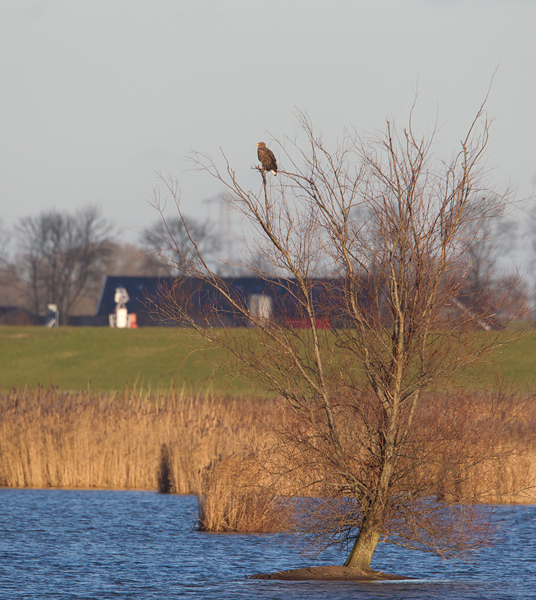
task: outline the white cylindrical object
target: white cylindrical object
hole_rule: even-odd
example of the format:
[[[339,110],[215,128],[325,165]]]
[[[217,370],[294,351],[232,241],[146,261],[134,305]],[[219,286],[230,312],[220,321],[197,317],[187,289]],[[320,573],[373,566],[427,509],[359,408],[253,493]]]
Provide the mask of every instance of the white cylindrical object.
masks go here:
[[[127,308],[123,307],[121,307],[116,309],[116,327],[119,328],[127,328],[128,324],[128,312]]]
[[[264,322],[266,324],[272,319],[272,300],[271,296],[263,294],[251,294],[248,300],[249,310],[251,315],[260,321]]]

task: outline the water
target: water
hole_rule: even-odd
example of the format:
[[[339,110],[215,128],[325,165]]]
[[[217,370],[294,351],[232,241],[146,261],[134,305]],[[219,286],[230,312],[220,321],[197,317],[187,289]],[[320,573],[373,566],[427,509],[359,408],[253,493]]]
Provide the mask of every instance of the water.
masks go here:
[[[437,557],[381,545],[377,551],[373,568],[414,577],[417,581],[364,583],[287,582],[246,580],[245,575],[318,564],[342,564],[343,555],[333,551],[315,560],[300,554],[300,549],[277,535],[213,535],[195,532],[196,498],[137,492],[34,490],[4,490],[0,491],[0,600],[84,599],[159,600],[186,598],[215,599],[352,599],[474,599],[507,600],[536,598],[536,507],[498,507],[495,518],[509,525],[500,529],[496,545],[479,553],[471,562],[445,561]]]

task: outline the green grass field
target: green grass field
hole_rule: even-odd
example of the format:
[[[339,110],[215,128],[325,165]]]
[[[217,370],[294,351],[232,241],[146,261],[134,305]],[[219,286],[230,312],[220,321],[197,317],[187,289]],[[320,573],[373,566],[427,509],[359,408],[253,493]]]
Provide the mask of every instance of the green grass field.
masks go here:
[[[212,391],[227,394],[263,393],[248,382],[227,375],[214,365],[225,364],[225,355],[220,351],[204,357],[199,351],[203,345],[191,330],[159,328],[142,328],[134,330],[124,330],[104,328],[81,328],[7,327],[0,327],[0,384],[4,390],[14,387],[56,386],[65,390],[92,389],[98,391],[122,390],[128,386],[154,390],[173,386],[195,392]],[[522,390],[536,389],[536,335],[531,335],[496,353],[492,358],[499,363],[501,373],[508,382],[516,381]],[[484,383],[492,384],[492,376],[485,376]]]
[[[179,389],[184,388],[188,391],[205,392],[211,389],[222,393],[237,394],[247,394],[253,391],[250,384],[224,375],[223,371],[215,369],[214,365],[224,360],[223,356],[213,352],[209,361],[198,352],[203,345],[190,330],[175,330],[167,328],[143,328],[132,330],[101,328],[63,327],[50,329],[42,327],[0,327],[0,384],[4,390],[15,387],[57,386],[61,389],[68,390],[92,389],[98,391],[123,390],[126,386],[147,389],[169,388],[172,384]]]

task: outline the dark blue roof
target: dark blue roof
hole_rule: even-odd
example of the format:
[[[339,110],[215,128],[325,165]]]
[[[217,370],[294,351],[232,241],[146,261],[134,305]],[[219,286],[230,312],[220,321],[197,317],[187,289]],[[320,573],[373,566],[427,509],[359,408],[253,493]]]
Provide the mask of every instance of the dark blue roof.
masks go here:
[[[113,313],[115,309],[114,297],[116,288],[122,287],[126,289],[130,298],[127,306],[129,313],[137,313],[139,324],[157,324],[159,318],[154,315],[154,309],[159,304],[161,292],[172,287],[177,279],[170,277],[141,277],[119,276],[107,276],[103,285],[96,313],[101,316]],[[224,278],[225,283],[236,293],[246,299],[252,294],[268,293],[272,282],[260,278],[250,277]],[[215,298],[213,288],[207,283],[200,279],[192,279],[188,280],[198,293],[200,302],[209,301],[214,304]]]
[[[115,309],[115,289],[121,287],[126,289],[130,298],[127,307],[129,313],[136,313],[138,325],[170,325],[175,324],[171,317],[162,317],[167,311],[159,309],[166,306],[166,290],[168,291],[167,298],[172,298],[171,304],[178,301],[187,303],[189,315],[196,315],[202,319],[214,314],[216,325],[235,326],[248,325],[242,314],[229,304],[208,282],[197,278],[146,277],[107,276],[103,285],[96,315],[102,317],[112,314]],[[270,278],[239,277],[222,279],[230,293],[243,305],[247,305],[249,297],[253,294],[266,294],[273,298],[273,317],[281,322],[307,320],[307,316],[299,300],[299,295],[295,281],[276,277]],[[315,312],[315,317],[335,326],[345,326],[345,305],[344,294],[345,284],[342,279],[314,278],[309,281]],[[360,287],[359,293],[360,301],[365,308],[378,293],[377,289],[360,279],[358,283]],[[498,328],[500,324],[488,320],[482,322],[482,327]],[[460,297],[458,303],[462,308],[468,303]]]

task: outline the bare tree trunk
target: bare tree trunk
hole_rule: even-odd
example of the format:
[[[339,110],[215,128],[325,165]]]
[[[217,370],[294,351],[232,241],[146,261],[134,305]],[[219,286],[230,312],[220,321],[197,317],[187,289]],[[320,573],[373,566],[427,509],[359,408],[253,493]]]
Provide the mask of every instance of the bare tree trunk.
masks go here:
[[[396,411],[391,416],[386,437],[380,443],[380,451],[382,459],[382,467],[377,488],[371,503],[364,512],[364,517],[356,540],[345,564],[354,569],[369,570],[372,557],[376,547],[385,529],[385,512],[388,505],[391,485],[395,465]]]
[[[349,555],[344,565],[351,568],[366,571],[370,570],[371,561],[377,545],[381,537],[382,531],[378,525],[371,524],[371,519],[367,518],[364,523],[351,550]]]

